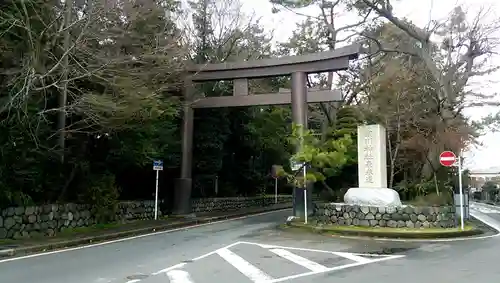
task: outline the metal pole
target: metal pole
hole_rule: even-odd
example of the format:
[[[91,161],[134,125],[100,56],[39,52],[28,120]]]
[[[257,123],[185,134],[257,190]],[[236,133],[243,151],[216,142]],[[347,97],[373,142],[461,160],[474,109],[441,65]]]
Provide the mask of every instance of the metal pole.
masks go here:
[[[461,230],[464,230],[464,211],[463,202],[462,183],[462,166],[461,161],[462,163],[461,156],[461,152],[460,150],[458,157],[458,164],[459,188],[460,206],[460,216],[461,226]]]
[[[304,187],[304,216],[305,224],[309,223],[308,222],[308,215],[307,198],[307,183],[306,178],[307,170],[306,172],[306,167],[304,164],[303,169]]]
[[[273,178],[275,179],[275,204],[279,203],[278,202],[278,182],[277,178]]]
[[[159,174],[159,170],[156,170],[156,181],[155,198],[155,215],[154,219],[157,220],[158,216],[158,192]]]

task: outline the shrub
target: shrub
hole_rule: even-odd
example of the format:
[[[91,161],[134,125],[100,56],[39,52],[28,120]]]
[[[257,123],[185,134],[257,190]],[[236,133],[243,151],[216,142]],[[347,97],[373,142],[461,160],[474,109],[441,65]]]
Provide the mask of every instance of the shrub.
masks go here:
[[[436,193],[432,193],[427,195],[421,196],[417,196],[414,200],[410,201],[410,204],[417,206],[439,206],[452,205],[453,203],[453,199],[450,193],[440,193],[439,195]]]
[[[111,174],[106,174],[91,180],[93,180],[90,185],[80,197],[81,201],[88,204],[92,204],[91,211],[98,223],[107,223],[116,220],[115,218],[118,207],[118,200],[120,191],[115,182],[115,176]]]

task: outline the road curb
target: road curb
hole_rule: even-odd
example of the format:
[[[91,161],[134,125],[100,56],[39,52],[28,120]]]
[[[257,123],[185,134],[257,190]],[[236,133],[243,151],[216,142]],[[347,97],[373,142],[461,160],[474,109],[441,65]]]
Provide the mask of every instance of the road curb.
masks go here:
[[[196,225],[212,223],[213,222],[227,220],[264,213],[269,212],[282,210],[291,208],[293,205],[282,205],[284,206],[249,212],[240,212],[227,215],[210,217],[200,219],[196,219],[174,223],[155,226],[119,232],[101,235],[87,237],[58,242],[44,244],[33,246],[4,249],[0,249],[0,258],[4,258],[54,250],[79,246],[98,243],[99,242],[115,240],[130,237],[152,233],[191,227]]]
[[[389,239],[412,239],[421,240],[444,239],[449,239],[467,237],[483,234],[483,231],[479,229],[473,229],[464,231],[442,232],[438,233],[434,232],[424,232],[412,233],[398,232],[376,231],[361,231],[357,230],[335,229],[327,229],[320,227],[299,225],[292,223],[288,223],[287,226],[290,227],[309,231],[322,234],[330,234],[334,236],[340,236],[363,237],[378,239],[382,238]]]
[[[0,258],[13,256],[15,254],[15,250],[13,249],[3,249],[1,250],[0,251]]]

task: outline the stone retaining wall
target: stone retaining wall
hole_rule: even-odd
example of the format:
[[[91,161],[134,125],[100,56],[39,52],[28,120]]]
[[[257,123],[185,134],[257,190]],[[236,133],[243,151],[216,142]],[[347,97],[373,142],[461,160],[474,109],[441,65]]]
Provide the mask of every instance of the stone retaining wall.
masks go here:
[[[237,210],[244,208],[261,207],[269,206],[275,203],[275,197],[254,197],[246,198],[236,197],[234,198],[221,198],[201,199],[197,199],[192,201],[193,211],[194,213],[203,212],[221,212]],[[292,196],[278,196],[278,203],[283,203],[292,202]]]
[[[54,236],[57,232],[68,228],[85,227],[96,223],[95,215],[92,215],[90,206],[82,204],[53,204],[51,205],[25,207],[10,207],[0,211],[0,239],[29,237],[40,236]],[[218,198],[196,199],[192,202],[193,208],[193,212],[197,213],[231,211],[235,211],[244,208],[271,206],[275,201],[274,197],[251,197],[245,198]],[[119,203],[115,219],[118,221],[125,221],[147,219],[154,219],[154,201],[129,201]],[[278,196],[278,203],[292,203],[292,197],[290,196]]]
[[[408,228],[418,228],[441,227],[443,228],[456,227],[455,220],[455,212],[453,207],[416,207],[412,206],[392,207],[374,207],[351,205],[332,203],[321,204],[316,207],[313,218],[317,223],[321,224],[351,226],[377,227]]]

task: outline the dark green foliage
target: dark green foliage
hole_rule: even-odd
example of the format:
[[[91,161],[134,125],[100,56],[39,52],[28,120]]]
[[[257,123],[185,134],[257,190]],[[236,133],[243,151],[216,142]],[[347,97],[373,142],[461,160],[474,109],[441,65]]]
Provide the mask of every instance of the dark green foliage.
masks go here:
[[[70,41],[78,46],[70,50],[66,142],[63,164],[57,146],[58,129],[55,124],[58,107],[57,99],[64,85],[59,82],[63,69],[58,63],[64,54],[61,29],[62,19],[56,16],[65,6],[58,2],[34,1],[5,1],[0,12],[0,158],[0,207],[57,202],[74,202],[91,204],[100,221],[111,221],[118,200],[141,199],[152,199],[154,190],[154,172],[151,167],[153,159],[164,159],[164,169],[160,176],[160,197],[169,201],[172,197],[173,179],[179,176],[181,148],[180,142],[182,75],[182,59],[194,54],[193,60],[200,62],[250,59],[270,56],[270,40],[257,23],[246,23],[225,27],[226,37],[221,39],[214,35],[209,24],[214,17],[213,1],[198,1],[194,17],[200,41],[191,46],[180,45],[176,26],[164,13],[165,3],[172,13],[178,12],[174,1],[149,2],[137,7],[126,1],[124,7],[107,7],[95,5],[92,10],[84,10],[82,15],[92,15],[72,25]],[[251,108],[196,110],[193,161],[194,197],[214,196],[214,179],[219,178],[219,196],[252,195],[260,194],[273,184],[269,174],[271,165],[284,162],[289,156],[286,139],[290,132],[289,107],[249,107]],[[201,85],[199,91],[208,96],[230,95],[233,85],[223,82]],[[275,91],[288,85],[288,78],[259,80],[259,90]],[[121,12],[130,20],[125,25],[120,19]],[[76,5],[75,12],[86,8]]]
[[[92,176],[90,184],[85,188],[79,197],[80,202],[87,204],[91,204],[91,213],[96,216],[96,220],[100,223],[114,221],[116,214],[120,191],[116,184],[114,175],[107,173],[109,174],[99,174],[95,176]]]

